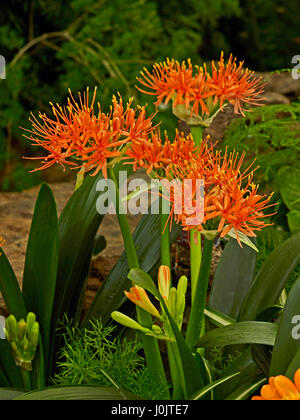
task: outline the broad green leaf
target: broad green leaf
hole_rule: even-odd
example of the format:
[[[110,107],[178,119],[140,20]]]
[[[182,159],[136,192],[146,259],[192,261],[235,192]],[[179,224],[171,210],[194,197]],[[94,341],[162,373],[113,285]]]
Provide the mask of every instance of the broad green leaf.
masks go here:
[[[260,389],[266,382],[266,378],[260,377],[260,378],[253,382],[249,382],[248,384],[244,385],[241,386],[237,389],[224,400],[247,400],[254,394],[256,390]]]
[[[294,380],[294,376],[297,370],[300,369],[300,347],[299,349],[295,355],[288,368],[285,374],[285,376],[286,376],[292,380]]]
[[[280,169],[278,174],[277,179],[278,184],[281,195],[285,204],[289,210],[296,210],[300,211],[300,187],[299,189],[300,181],[300,170],[296,168],[292,167],[284,167]]]
[[[83,322],[83,326],[87,326],[90,319],[95,318],[101,318],[103,323],[107,323],[110,319],[110,315],[114,310],[119,310],[121,306],[126,300],[124,293],[130,286],[131,284],[127,277],[129,271],[125,252],[124,252],[108,276],[106,280],[98,292]],[[146,272],[150,272],[160,260],[160,248],[161,244],[160,240],[161,226],[159,215],[153,215],[149,214],[143,216],[134,232],[133,237],[141,269]],[[170,242],[173,243],[177,237],[180,231],[179,225],[174,224],[170,236]]]
[[[274,305],[265,309],[257,316],[255,320],[257,321],[268,322],[272,322],[278,315],[283,309],[283,305],[281,305],[277,304],[279,305]]]
[[[208,393],[216,388],[222,384],[223,384],[231,379],[240,375],[240,373],[238,372],[234,374],[233,374],[215,381],[208,385],[204,387],[191,396],[191,400],[199,400],[208,394]]]
[[[20,319],[26,317],[27,312],[22,294],[20,288],[18,281],[10,264],[2,249],[1,251],[2,255],[0,257],[0,291],[2,295],[6,305],[7,309],[10,314],[14,314],[17,319]]]
[[[13,357],[10,345],[7,340],[0,340],[0,365],[4,374],[8,381],[10,386],[20,388],[24,387],[21,379],[20,372],[17,366]]]
[[[300,328],[296,329],[300,322],[300,278],[294,285],[289,294],[285,307],[281,316],[278,333],[272,355],[270,371],[270,376],[274,376],[284,374],[287,370],[293,359],[300,348]]]
[[[92,386],[56,386],[40,390],[34,391],[23,394],[15,398],[15,400],[140,400],[140,397],[128,392],[123,390],[110,387]]]
[[[133,283],[143,288],[149,292],[159,300],[160,300],[160,295],[158,290],[151,276],[144,272],[142,269],[137,268],[135,269],[130,270],[128,277]]]
[[[248,246],[241,248],[236,240],[237,239],[230,239],[224,250],[220,261],[217,267],[213,282],[209,300],[209,308],[216,310],[233,318],[237,318],[241,308],[244,299],[252,283],[255,271],[256,259],[256,252]]]
[[[4,371],[1,366],[1,355],[0,358],[0,387],[9,387],[10,385],[10,384],[6,375]]]
[[[84,277],[86,272],[85,268],[91,255],[94,244],[94,240],[99,227],[103,219],[103,215],[98,214],[96,206],[97,200],[101,193],[97,192],[97,182],[104,178],[100,173],[97,177],[86,176],[82,185],[72,196],[65,207],[59,219],[59,237],[60,241],[59,260],[56,292],[55,299],[53,327],[55,328],[57,318],[61,318],[64,313],[68,313],[69,307],[75,292],[83,286],[84,282]]]
[[[292,233],[296,233],[300,231],[300,211],[298,210],[292,210],[287,214],[288,222],[290,230]]]
[[[206,308],[204,311],[204,315],[215,325],[218,327],[221,327],[229,325],[235,322],[236,320],[232,318],[217,311]]]
[[[215,391],[216,399],[223,400],[242,386],[247,386],[252,383],[256,382],[261,375],[261,372],[257,365],[254,363],[251,355],[251,351],[250,347],[248,347],[236,358],[221,372],[221,376],[223,377],[235,374],[236,372],[240,372],[240,375],[229,380],[225,383],[220,385]]]
[[[174,320],[170,313],[164,300],[158,290],[151,277],[146,273],[138,269],[132,269],[129,273],[128,278],[134,283],[144,288],[155,295],[159,300],[164,309],[174,334],[176,341],[182,365],[182,370],[184,377],[183,389],[185,390],[185,398],[190,398],[193,393],[204,385],[204,379],[206,375],[204,363],[201,363],[202,359],[197,361],[189,347],[187,345]]]
[[[223,327],[212,330],[203,336],[199,341],[197,347],[212,347],[243,344],[263,344],[273,346],[275,342],[278,326],[274,324],[254,321],[255,322],[239,322]]]
[[[251,354],[254,361],[261,371],[267,378],[269,375],[270,366],[271,360],[273,347],[263,345],[259,344],[255,344],[251,345]]]
[[[268,258],[256,276],[246,296],[242,306],[238,320],[245,321],[253,320],[266,308],[272,306],[277,303],[279,298],[286,283],[300,260],[300,232],[299,232],[288,239],[277,247]]]
[[[25,393],[24,392],[24,391],[20,389],[10,388],[0,388],[0,401],[6,401],[13,400],[19,396],[20,396]]]
[[[59,242],[58,235],[58,222],[56,204],[51,190],[48,185],[43,184],[40,190],[35,207],[27,248],[24,272],[23,285],[23,295],[28,312],[34,312],[40,325],[42,340],[44,345],[45,359],[47,364],[49,352],[50,332],[57,274]]]

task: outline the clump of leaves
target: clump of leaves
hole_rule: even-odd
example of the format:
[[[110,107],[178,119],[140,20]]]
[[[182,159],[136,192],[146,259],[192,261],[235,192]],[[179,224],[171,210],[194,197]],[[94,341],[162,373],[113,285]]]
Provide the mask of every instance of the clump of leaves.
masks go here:
[[[65,344],[61,349],[57,366],[58,370],[51,382],[56,385],[89,385],[110,386],[120,388],[131,392],[147,400],[160,399],[163,394],[162,385],[152,383],[149,372],[145,364],[145,359],[139,353],[142,347],[141,343],[136,337],[133,341],[112,337],[115,327],[102,325],[101,321],[96,320],[90,323],[89,328],[85,329],[80,329],[77,327],[72,327],[68,321],[63,336]]]

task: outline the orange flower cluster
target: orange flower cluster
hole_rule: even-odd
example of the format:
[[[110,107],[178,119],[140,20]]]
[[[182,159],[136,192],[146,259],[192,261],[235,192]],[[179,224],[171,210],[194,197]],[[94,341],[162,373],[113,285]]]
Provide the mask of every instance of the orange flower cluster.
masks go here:
[[[162,140],[159,130],[154,130],[148,139],[144,139],[141,141],[133,141],[130,147],[126,152],[126,156],[124,159],[129,160],[128,164],[132,164],[135,171],[138,168],[145,168],[148,174],[155,170],[163,169],[162,174],[166,173],[168,174],[172,168],[173,172],[178,167],[184,167],[184,165],[191,165],[193,161],[199,165],[200,161],[203,157],[206,146],[204,143],[200,146],[196,146],[192,137],[193,136],[183,137],[185,136],[177,131],[175,138],[172,143],[165,132],[165,141]]]
[[[229,103],[233,104],[235,113],[244,115],[244,104],[260,105],[262,98],[259,96],[263,93],[264,87],[261,78],[257,78],[251,70],[243,68],[244,62],[237,64],[237,60],[231,55],[227,63],[225,64],[223,52],[218,63],[211,62],[211,74],[208,72],[206,63],[201,67],[196,66],[194,71],[191,61],[179,63],[177,61],[168,59],[164,62],[155,64],[151,74],[146,68],[141,73],[141,77],[137,78],[140,83],[150,91],[143,88],[137,87],[141,92],[158,97],[155,105],[159,105],[164,101],[166,105],[172,98],[174,108],[178,105],[183,105],[195,115],[210,115],[218,109],[222,109],[225,103]]]
[[[184,194],[182,198],[182,205],[183,211],[178,214],[174,214],[174,209],[176,205],[176,196],[174,193],[170,195],[170,200],[172,208],[171,217],[174,215],[175,221],[181,224],[184,230],[195,230],[202,231],[206,223],[213,220],[221,237],[225,236],[233,229],[239,244],[240,242],[238,232],[243,233],[249,237],[255,237],[255,231],[259,230],[268,225],[262,220],[266,217],[271,216],[271,214],[265,215],[264,210],[271,206],[269,203],[272,195],[268,196],[258,194],[258,187],[252,183],[254,170],[249,169],[241,173],[241,168],[244,158],[243,154],[239,160],[236,152],[228,154],[227,150],[223,156],[218,152],[210,151],[208,158],[204,158],[201,165],[195,165],[192,163],[191,167],[184,166],[184,169],[180,169],[175,172],[176,178],[180,175],[179,179],[183,182],[186,178],[191,180],[192,186],[187,192],[191,196],[187,206]],[[197,180],[203,179],[204,185],[203,212],[203,219],[200,225],[191,223],[191,218],[196,217],[197,184]]]
[[[281,375],[275,377],[271,377],[268,384],[263,386],[261,390],[261,395],[253,397],[252,400],[300,400],[300,369],[298,369],[295,374],[294,379],[294,383],[289,379],[285,376]]]
[[[39,120],[33,116],[30,120],[32,124],[32,130],[26,130],[30,135],[26,136],[34,146],[40,146],[48,152],[47,156],[30,158],[28,159],[43,159],[43,165],[38,170],[46,169],[56,163],[74,168],[82,168],[85,172],[93,170],[93,176],[101,170],[106,178],[107,174],[107,160],[121,155],[120,148],[131,141],[142,141],[153,131],[152,120],[153,116],[147,117],[144,107],[132,108],[132,98],[124,108],[122,98],[113,97],[110,113],[106,114],[102,112],[99,103],[97,115],[94,111],[94,105],[96,97],[96,88],[90,104],[89,97],[89,88],[83,96],[79,95],[79,103],[77,103],[71,93],[66,107],[52,104],[53,118],[49,118],[46,114],[39,113]]]
[[[175,188],[171,188],[167,194],[162,193],[163,197],[170,201],[170,218],[174,220],[186,230],[195,230],[202,231],[206,223],[212,219],[221,237],[225,236],[233,229],[239,242],[240,242],[238,231],[250,237],[255,237],[255,231],[269,225],[262,220],[272,214],[265,215],[264,210],[271,206],[270,202],[271,196],[263,196],[258,193],[258,186],[253,183],[253,162],[245,171],[241,170],[245,155],[239,157],[236,152],[222,154],[218,151],[214,151],[214,147],[208,143],[208,138],[202,142],[200,146],[196,146],[191,136],[185,138],[177,131],[175,141],[171,143],[167,136],[163,144],[158,133],[152,134],[152,138],[141,142],[134,142],[127,152],[127,158],[131,158],[135,170],[139,167],[146,168],[148,173],[154,170],[158,178],[168,178],[166,184],[175,180],[181,181],[181,186],[190,179],[190,186],[186,185],[180,195]],[[204,217],[200,224],[197,220],[196,201],[199,196],[199,185],[198,180],[204,180],[204,190],[203,209]],[[196,222],[191,222],[192,218]],[[180,212],[175,210],[179,208]]]

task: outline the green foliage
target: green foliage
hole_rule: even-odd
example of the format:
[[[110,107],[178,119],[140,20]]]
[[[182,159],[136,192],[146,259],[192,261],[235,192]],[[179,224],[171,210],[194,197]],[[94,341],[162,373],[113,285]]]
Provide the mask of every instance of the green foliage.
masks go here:
[[[268,188],[272,188],[277,186],[276,180],[279,169],[285,166],[298,167],[300,158],[300,129],[299,125],[300,113],[300,102],[295,102],[289,105],[285,104],[265,106],[254,109],[246,114],[246,118],[242,118],[233,120],[226,132],[224,144],[230,150],[234,149],[240,152],[247,151],[247,159],[251,160],[255,157],[258,168],[256,172],[256,178],[263,183],[268,183]]]
[[[72,327],[67,323],[63,334],[64,338],[65,344],[60,353],[60,359],[57,364],[59,370],[53,379],[53,383],[57,385],[105,385],[124,389],[140,396],[146,399],[160,399],[163,391],[159,385],[152,383],[148,369],[145,366],[145,360],[139,353],[141,349],[141,342],[137,339],[133,341],[113,337],[114,327],[108,326],[104,327],[100,321],[95,320],[94,322],[90,322],[89,328],[80,330],[78,327]]]

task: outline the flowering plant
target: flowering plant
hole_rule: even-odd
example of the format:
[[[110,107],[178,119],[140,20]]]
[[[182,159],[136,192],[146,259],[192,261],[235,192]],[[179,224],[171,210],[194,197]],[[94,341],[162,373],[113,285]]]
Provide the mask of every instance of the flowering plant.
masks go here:
[[[291,269],[299,259],[299,234],[289,239],[275,255],[270,257],[252,283],[251,266],[241,267],[238,273],[240,283],[233,282],[232,267],[243,261],[252,261],[257,251],[255,240],[256,233],[270,224],[269,218],[274,214],[272,195],[259,194],[259,187],[254,182],[254,162],[243,169],[244,156],[218,149],[203,137],[203,130],[225,106],[233,105],[234,112],[243,116],[246,107],[262,104],[263,81],[231,56],[226,64],[222,53],[219,63],[194,68],[190,60],[180,64],[173,59],[154,65],[152,73],[145,69],[138,78],[140,91],[156,96],[156,106],[172,101],[173,114],[190,125],[191,134],[175,133],[162,135],[160,127],[153,123],[154,115],[148,116],[145,107],[134,107],[132,98],[124,106],[122,97],[113,96],[111,108],[106,114],[96,102],[97,90],[90,96],[89,89],[76,100],[70,91],[66,107],[52,104],[52,117],[42,114],[30,118],[33,127],[24,135],[35,146],[44,149],[46,155],[29,159],[42,159],[42,165],[36,170],[44,170],[57,163],[78,171],[75,191],[58,221],[54,200],[49,187],[43,185],[37,202],[27,252],[22,293],[4,254],[0,259],[0,286],[10,313],[20,320],[29,311],[33,312],[41,327],[39,339],[34,341],[34,353],[38,346],[31,379],[23,376],[23,388],[39,388],[47,384],[48,373],[52,371],[59,340],[55,333],[59,321],[65,313],[77,320],[80,298],[96,239],[96,234],[104,215],[98,212],[99,190],[102,201],[111,200],[99,187],[99,181],[107,180],[117,193],[111,202],[117,215],[126,251],[107,278],[82,322],[83,327],[96,316],[106,324],[111,318],[124,326],[141,332],[145,357],[153,382],[162,386],[164,399],[192,399],[215,398],[215,392],[236,383],[238,374],[247,376],[247,369],[242,366],[215,379],[204,349],[213,346],[242,344],[273,345],[278,329],[270,321],[270,310],[277,302]],[[121,187],[117,179],[121,169],[129,173],[144,169],[151,179],[157,181],[158,214],[145,214],[132,236],[123,202],[118,193]],[[170,246],[182,229],[188,231],[190,250],[190,277],[172,278]],[[226,286],[217,271],[207,307],[210,269],[215,240],[228,240],[220,265],[224,267],[223,276],[229,279]],[[276,362],[278,345],[274,346],[272,365],[284,373],[289,366],[299,362],[299,355],[293,350],[283,367]],[[126,298],[135,304],[137,320],[119,310]],[[170,378],[166,375],[158,342],[162,339],[167,349]],[[227,294],[235,299],[229,310],[220,304],[218,298]],[[256,373],[247,389],[254,392],[263,380]],[[190,315],[185,320],[188,286],[191,290]],[[159,265],[157,286],[149,274]],[[39,235],[42,224],[48,225],[49,237]],[[206,320],[220,327],[208,332]],[[254,363],[249,352],[245,356],[250,363]],[[286,314],[293,302],[283,308]],[[175,187],[179,184],[185,186],[181,191]],[[279,268],[275,276],[273,265]],[[40,278],[46,279],[40,286]]]

